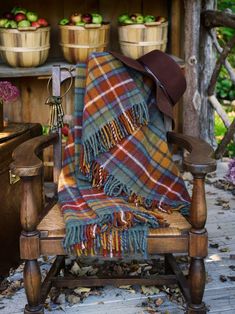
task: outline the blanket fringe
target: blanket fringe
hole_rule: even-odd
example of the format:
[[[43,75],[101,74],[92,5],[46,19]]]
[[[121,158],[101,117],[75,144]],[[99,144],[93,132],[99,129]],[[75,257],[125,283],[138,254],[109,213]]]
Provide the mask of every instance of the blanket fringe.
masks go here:
[[[120,257],[131,252],[145,256],[147,253],[147,238],[149,226],[154,227],[164,226],[164,222],[161,215],[153,212],[147,214],[145,211],[141,212],[142,211],[136,212],[128,211],[126,212],[116,212],[105,217],[113,221],[95,223],[84,225],[78,223],[67,226],[66,235],[64,242],[64,246],[66,250],[77,255],[83,255],[90,256],[100,254],[104,256],[116,257]]]
[[[141,126],[147,124],[149,120],[149,116],[146,104],[142,103],[134,106],[129,110],[123,113],[118,117],[109,122],[88,138],[83,141],[81,156],[80,161],[80,168],[83,173],[86,174],[90,173],[91,164],[95,157],[102,153],[108,151],[128,135],[132,134],[136,130]]]

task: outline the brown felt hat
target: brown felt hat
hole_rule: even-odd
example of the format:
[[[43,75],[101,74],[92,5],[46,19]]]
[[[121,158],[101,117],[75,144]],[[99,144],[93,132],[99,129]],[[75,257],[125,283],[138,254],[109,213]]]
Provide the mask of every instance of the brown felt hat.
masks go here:
[[[174,61],[172,57],[161,51],[157,50],[154,50],[135,60],[121,54],[117,52],[110,51],[111,54],[125,64],[125,65],[145,74],[152,78],[156,84],[156,100],[159,110],[168,116],[173,119],[173,106],[176,104],[183,94],[186,88],[186,81],[181,69],[178,64]]]

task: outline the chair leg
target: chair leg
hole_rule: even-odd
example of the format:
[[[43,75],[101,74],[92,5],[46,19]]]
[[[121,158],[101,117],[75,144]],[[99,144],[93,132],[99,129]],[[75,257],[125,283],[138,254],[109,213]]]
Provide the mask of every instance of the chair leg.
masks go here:
[[[203,258],[196,258],[192,257],[191,259],[189,271],[189,283],[190,287],[191,301],[189,305],[188,306],[187,313],[190,314],[206,314],[207,312],[205,304],[202,301],[205,287],[206,275],[205,267]]]
[[[26,314],[43,314],[44,312],[44,308],[42,304],[40,304],[41,294],[41,274],[39,266],[37,260],[26,260],[24,270],[24,285],[28,303],[25,307],[24,312]]]

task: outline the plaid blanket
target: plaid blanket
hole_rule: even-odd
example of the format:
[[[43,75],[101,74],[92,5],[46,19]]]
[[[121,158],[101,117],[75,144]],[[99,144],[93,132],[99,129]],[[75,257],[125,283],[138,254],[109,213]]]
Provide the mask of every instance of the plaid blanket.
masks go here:
[[[123,256],[131,252],[145,254],[147,250],[147,236],[149,228],[156,228],[165,225],[160,211],[182,210],[187,212],[190,202],[190,198],[178,170],[173,161],[167,145],[166,136],[162,116],[156,106],[155,92],[150,79],[137,72],[126,67],[108,52],[90,54],[87,64],[77,64],[77,76],[75,82],[75,103],[74,126],[71,130],[65,150],[64,162],[59,181],[59,200],[66,227],[66,234],[64,245],[66,249],[79,255],[90,255],[99,254],[113,256]]]

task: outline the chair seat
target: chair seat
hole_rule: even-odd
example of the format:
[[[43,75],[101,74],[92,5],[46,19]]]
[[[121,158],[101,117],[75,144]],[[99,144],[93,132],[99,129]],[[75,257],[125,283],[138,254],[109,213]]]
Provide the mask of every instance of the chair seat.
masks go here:
[[[162,228],[150,229],[148,237],[148,250],[150,254],[161,253],[165,253],[169,251],[173,248],[175,252],[187,252],[188,246],[188,231],[190,230],[191,226],[189,222],[177,211],[175,211],[171,214],[160,213],[164,216],[165,221],[169,224],[169,227]],[[65,224],[59,207],[56,204],[47,214],[38,225],[37,230],[41,233],[40,239],[44,244],[41,243],[41,249],[45,248],[47,254],[50,246],[50,253],[53,254],[52,250],[54,249],[56,254],[58,254],[58,249],[62,255],[65,252],[61,249],[62,245],[62,240],[65,235]],[[54,248],[50,244],[50,239],[54,241],[57,238],[59,242],[57,249],[54,242]],[[162,241],[163,236],[165,238],[164,245]],[[179,242],[177,244],[177,237]],[[169,240],[166,242],[167,238]],[[169,245],[166,244],[169,242]]]

